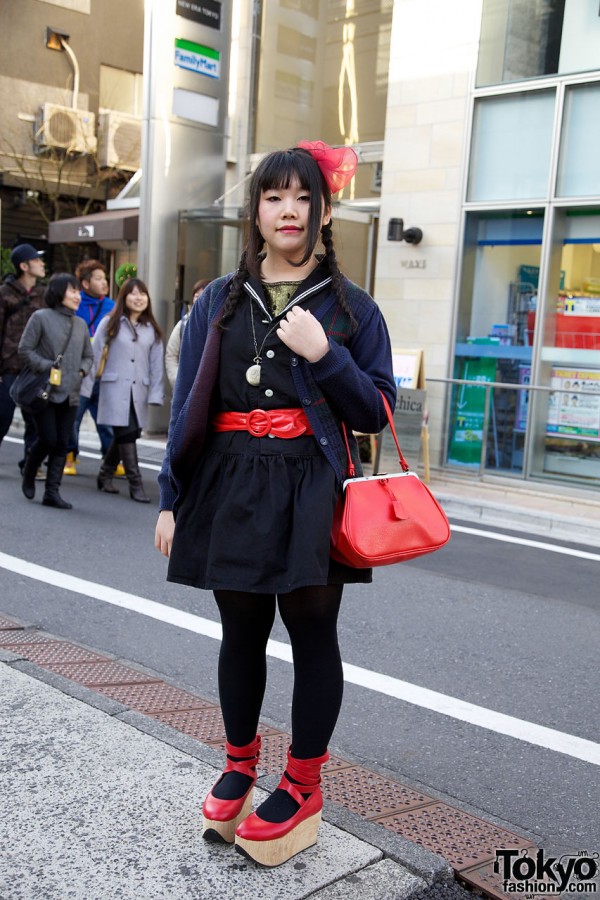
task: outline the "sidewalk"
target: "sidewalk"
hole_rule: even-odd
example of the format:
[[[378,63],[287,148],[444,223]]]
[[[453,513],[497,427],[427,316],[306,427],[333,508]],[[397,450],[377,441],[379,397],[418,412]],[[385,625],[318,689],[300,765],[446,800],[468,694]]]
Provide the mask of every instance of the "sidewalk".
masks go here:
[[[62,900],[67,897],[85,900],[161,900],[237,898],[292,900],[313,897],[323,900],[403,900],[410,897],[442,900],[463,900],[467,893],[453,881],[450,867],[439,857],[383,830],[380,844],[356,837],[351,830],[328,822],[327,805],[317,845],[275,869],[260,868],[236,853],[231,846],[204,842],[201,837],[201,801],[222,768],[222,754],[113,700],[41,668],[0,647],[1,734],[0,775],[3,812],[0,818],[0,897],[4,900]],[[266,794],[258,789],[258,802]]]

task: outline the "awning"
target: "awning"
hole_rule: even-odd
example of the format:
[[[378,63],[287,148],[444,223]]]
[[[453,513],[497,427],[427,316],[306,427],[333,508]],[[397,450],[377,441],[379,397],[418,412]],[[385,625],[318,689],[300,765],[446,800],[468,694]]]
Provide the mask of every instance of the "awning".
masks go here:
[[[137,241],[138,237],[139,209],[128,209],[110,210],[94,214],[55,221],[49,224],[49,243],[84,243],[93,242],[103,246],[107,243],[114,244]]]

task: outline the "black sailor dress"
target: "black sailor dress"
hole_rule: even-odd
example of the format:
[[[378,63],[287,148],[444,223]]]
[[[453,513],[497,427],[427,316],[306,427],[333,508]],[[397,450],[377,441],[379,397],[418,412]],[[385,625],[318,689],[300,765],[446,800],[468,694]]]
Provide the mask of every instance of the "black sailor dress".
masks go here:
[[[335,473],[312,434],[295,438],[255,437],[246,431],[210,433],[186,494],[178,510],[167,580],[203,589],[275,594],[286,593],[303,586],[371,582],[372,569],[354,569],[338,563],[329,557],[329,539],[337,493]],[[291,375],[290,351],[275,334],[280,317],[268,320],[257,302],[248,296],[239,305],[223,333],[215,408],[224,411],[247,412],[256,409],[298,408],[300,404]],[[252,323],[261,357],[261,376],[259,386],[250,385],[245,373],[255,357]],[[320,301],[311,296],[300,304],[314,312]]]

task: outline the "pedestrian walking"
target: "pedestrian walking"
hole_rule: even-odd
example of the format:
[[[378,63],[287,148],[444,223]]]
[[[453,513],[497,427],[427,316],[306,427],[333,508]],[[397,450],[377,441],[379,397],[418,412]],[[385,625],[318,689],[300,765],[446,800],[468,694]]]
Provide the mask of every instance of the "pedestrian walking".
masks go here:
[[[182,337],[189,317],[189,309],[180,320],[175,325],[168,340],[165,352],[165,367],[167,375],[171,388],[174,388],[178,370],[181,344]],[[208,279],[203,279],[196,282],[192,289],[192,305],[198,300],[204,290],[211,281]]]
[[[237,850],[263,865],[276,866],[316,842],[322,807],[320,774],[342,702],[343,674],[336,627],[344,583],[372,581],[371,569],[350,569],[329,557],[331,521],[348,460],[340,423],[345,423],[358,469],[360,464],[352,430],[376,434],[387,422],[380,389],[393,408],[396,395],[389,338],[382,315],[371,296],[340,273],[333,244],[331,195],[351,180],[358,162],[352,148],[333,149],[320,142],[303,142],[299,147],[267,155],[250,180],[249,239],[236,272],[213,281],[192,309],[183,339],[165,458],[159,478],[161,499],[154,544],[169,560],[167,580],[214,591],[223,629],[218,671],[220,700],[225,725],[227,762],[223,773],[203,802],[203,834],[207,840],[235,841]],[[279,788],[249,816],[261,742],[257,730],[266,681],[266,648],[277,606],[289,635],[295,665],[291,720],[292,740]],[[319,237],[325,253],[316,252]]]
[[[78,265],[75,274],[81,284],[81,303],[76,313],[86,324],[92,342],[102,319],[110,313],[116,304],[108,295],[108,283],[105,266],[98,259],[88,259]],[[74,427],[69,444],[64,474],[69,476],[77,475],[77,467],[79,448],[79,432],[84,415],[88,410],[93,420],[101,445],[101,452],[104,457],[113,439],[112,429],[108,426],[98,423],[97,418],[98,413],[99,383],[94,383],[90,397],[81,396]]]
[[[73,506],[62,498],[59,491],[61,484],[69,439],[78,408],[82,380],[92,366],[92,350],[87,329],[84,322],[75,315],[80,302],[80,287],[76,277],[67,273],[58,273],[50,278],[44,297],[46,309],[37,310],[28,321],[18,347],[19,362],[37,373],[54,373],[48,403],[42,411],[33,413],[36,431],[36,438],[27,455],[23,469],[22,490],[28,500],[35,497],[35,478],[37,470],[47,455],[48,459],[43,505],[69,510]]]
[[[112,426],[114,438],[103,458],[97,480],[98,489],[107,493],[119,493],[112,480],[120,458],[123,462],[131,499],[148,504],[139,467],[136,442],[147,422],[149,405],[162,405],[164,397],[163,384],[163,365],[164,355],[161,330],[153,315],[150,297],[145,283],[137,278],[130,278],[121,286],[113,311],[100,322],[93,341],[94,369],[82,387],[82,395],[90,397],[94,388],[94,376],[99,375],[100,384],[97,420],[99,424]]]
[[[12,423],[16,406],[10,395],[10,389],[21,367],[18,356],[18,345],[28,321],[35,311],[43,307],[45,286],[39,283],[45,274],[45,264],[41,253],[29,244],[20,244],[11,251],[11,261],[16,273],[7,275],[0,286],[0,445]],[[25,428],[24,435],[24,455],[19,464],[22,472],[27,454],[36,438],[35,423],[31,414],[26,411],[22,411]]]

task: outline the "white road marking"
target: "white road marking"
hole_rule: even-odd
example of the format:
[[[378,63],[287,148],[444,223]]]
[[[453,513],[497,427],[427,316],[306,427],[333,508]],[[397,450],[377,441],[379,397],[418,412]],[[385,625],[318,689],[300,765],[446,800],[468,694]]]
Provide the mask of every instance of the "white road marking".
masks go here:
[[[91,452],[83,450],[79,450],[78,456],[92,459],[100,461],[102,458],[102,454],[98,452]],[[147,463],[140,461],[139,464],[140,468],[159,472],[161,469],[161,465]],[[23,439],[10,436],[6,436],[3,440],[9,442],[21,444]],[[151,446],[158,445],[157,442],[146,441],[147,445]]]
[[[600,553],[596,553],[564,547],[539,541],[508,535],[501,533],[463,526],[455,525],[451,523],[451,531],[469,534],[490,539],[544,550],[557,553],[595,561],[600,561]]]
[[[344,677],[345,681],[473,725],[600,766],[600,744],[501,713],[376,672],[344,662]],[[123,608],[219,641],[222,636],[221,625],[213,621],[154,601],[29,562],[0,552],[0,567],[17,574]],[[270,639],[266,648],[269,656],[291,663],[292,658],[290,645]]]

